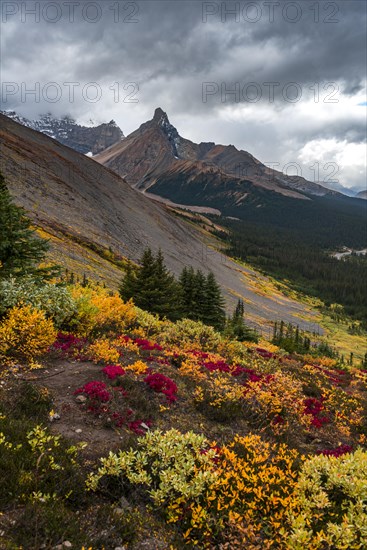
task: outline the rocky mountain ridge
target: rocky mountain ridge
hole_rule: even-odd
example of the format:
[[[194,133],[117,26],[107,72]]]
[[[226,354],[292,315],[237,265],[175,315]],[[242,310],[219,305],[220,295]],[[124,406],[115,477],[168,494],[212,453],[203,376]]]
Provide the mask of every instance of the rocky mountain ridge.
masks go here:
[[[110,146],[120,142],[125,136],[113,119],[108,123],[104,123],[97,126],[87,126],[79,125],[74,119],[69,116],[65,116],[61,118],[55,118],[50,113],[46,114],[40,115],[39,119],[31,120],[21,116],[14,111],[1,111],[2,114],[23,125],[34,130],[38,131],[83,154],[97,154]]]
[[[194,196],[198,194],[206,198],[238,204],[250,199],[252,194],[249,189],[269,190],[278,194],[303,200],[308,200],[310,196],[334,196],[338,193],[298,176],[290,176],[268,168],[247,151],[239,150],[232,145],[225,146],[209,142],[195,143],[182,137],[177,130],[170,122],[167,115],[161,108],[157,108],[152,119],[144,123],[121,142],[100,153],[95,159],[125,178],[133,187],[174,200],[193,199],[187,204],[194,204]],[[171,182],[170,186],[166,185],[167,181]]]

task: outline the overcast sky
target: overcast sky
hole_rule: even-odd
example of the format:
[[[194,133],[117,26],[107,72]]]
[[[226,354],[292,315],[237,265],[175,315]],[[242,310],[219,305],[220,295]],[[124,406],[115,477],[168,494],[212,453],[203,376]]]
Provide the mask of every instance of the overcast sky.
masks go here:
[[[47,111],[57,116],[70,114],[80,122],[115,120],[126,135],[152,116],[155,108],[161,106],[182,136],[197,141],[215,141],[249,151],[261,161],[289,173],[295,173],[294,163],[299,166],[299,173],[313,181],[338,180],[343,186],[360,190],[366,188],[366,2],[362,0],[320,1],[265,0],[237,2],[165,1],[152,0],[125,2],[106,0],[99,2],[73,0],[13,2],[1,2],[1,51],[2,109],[12,109],[32,119]]]

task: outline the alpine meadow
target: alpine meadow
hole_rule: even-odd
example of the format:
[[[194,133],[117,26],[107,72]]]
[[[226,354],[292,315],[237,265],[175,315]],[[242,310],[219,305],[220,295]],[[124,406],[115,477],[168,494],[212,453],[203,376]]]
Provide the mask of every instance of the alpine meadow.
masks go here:
[[[136,0],[59,2],[1,2],[0,195],[0,549],[9,550],[363,550],[367,548],[367,183],[366,170],[367,4],[359,0],[271,1]]]

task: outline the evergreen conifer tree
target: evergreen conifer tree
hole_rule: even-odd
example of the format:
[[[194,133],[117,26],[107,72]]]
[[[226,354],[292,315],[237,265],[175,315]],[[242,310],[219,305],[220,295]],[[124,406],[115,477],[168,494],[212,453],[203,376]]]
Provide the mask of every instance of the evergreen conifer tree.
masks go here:
[[[193,299],[192,310],[190,316],[191,319],[201,321],[205,323],[205,315],[204,311],[207,301],[206,277],[201,270],[197,270],[194,275],[193,281],[194,287]]]
[[[132,298],[133,298],[137,291],[136,275],[137,275],[136,269],[134,269],[133,264],[129,261],[126,266],[125,271],[125,275],[119,289],[120,294],[123,300],[127,301]]]
[[[147,248],[144,252],[141,259],[140,266],[135,270],[128,264],[125,277],[120,287],[120,295],[125,300],[132,298],[137,306],[154,314],[174,320],[179,318],[181,313],[181,298],[180,289],[173,275],[169,272],[164,263],[164,258],[160,249],[155,257],[150,248]]]
[[[31,227],[31,221],[27,218],[23,209],[15,205],[7,188],[3,176],[0,172],[0,278],[31,276],[37,279],[42,280],[59,274],[59,269],[55,267],[51,268],[42,268],[38,267],[40,262],[44,260],[49,247],[47,241],[41,239],[36,236],[35,232]]]
[[[192,312],[196,311],[195,300],[195,270],[191,267],[184,267],[179,278],[179,283],[181,287],[182,297],[182,313],[183,317],[189,318],[193,318],[194,313]]]
[[[154,268],[155,271],[154,276],[156,282],[155,287],[154,298],[155,302],[154,306],[155,312],[161,317],[166,317],[173,320],[180,318],[182,305],[182,298],[181,289],[174,276],[168,270],[164,262],[164,257],[160,248],[155,259]]]
[[[224,300],[222,296],[221,290],[215,278],[214,274],[211,271],[206,278],[204,285],[205,302],[204,303],[202,313],[202,321],[220,331],[224,329],[226,317],[224,306]]]
[[[245,309],[243,300],[239,299],[233,314],[231,318],[228,319],[227,323],[226,332],[230,337],[235,338],[240,341],[249,341],[258,342],[258,336],[257,332],[249,327],[245,322],[244,317],[244,313]]]

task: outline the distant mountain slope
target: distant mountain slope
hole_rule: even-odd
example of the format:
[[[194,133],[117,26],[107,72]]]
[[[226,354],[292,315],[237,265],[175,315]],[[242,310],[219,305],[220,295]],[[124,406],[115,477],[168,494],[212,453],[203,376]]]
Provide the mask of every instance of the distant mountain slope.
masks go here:
[[[167,115],[159,108],[155,111],[153,119],[143,124],[122,141],[97,155],[96,160],[115,171],[127,180],[134,187],[174,200],[185,203],[184,199],[188,200],[187,204],[195,204],[195,196],[203,196],[210,202],[219,201],[223,204],[241,204],[245,200],[253,200],[255,191],[265,189],[281,195],[308,201],[306,194],[317,196],[334,196],[339,194],[318,184],[308,181],[301,177],[286,175],[268,168],[249,153],[236,149],[233,145],[223,146],[211,142],[196,144],[180,136],[176,128],[170,124]]]
[[[367,199],[367,190],[364,190],[360,192],[356,195],[356,198],[363,199]]]
[[[52,117],[50,114],[43,115],[37,120],[30,120],[17,114],[15,111],[2,111],[2,113],[17,122],[27,127],[41,132],[67,146],[81,153],[85,154],[89,153],[96,154],[116,143],[119,143],[124,136],[123,133],[113,120],[107,123],[96,126],[82,126],[77,124],[75,120],[70,117],[66,116],[60,119]]]
[[[146,245],[155,250],[161,247],[165,256],[168,267],[177,275],[185,265],[213,271],[225,294],[229,310],[240,296],[246,301],[246,315],[256,324],[262,326],[268,320],[281,319],[292,322],[306,328],[315,328],[313,312],[296,301],[286,297],[269,284],[268,280],[251,269],[244,268],[213,249],[213,240],[208,241],[203,233],[172,215],[168,209],[152,201],[132,188],[120,177],[88,157],[81,155],[40,133],[20,125],[0,114],[0,168],[17,203],[23,206],[44,236],[50,237],[52,245],[52,257],[78,273],[104,281],[109,285],[116,287],[123,274],[108,258],[111,254],[137,261]]]

